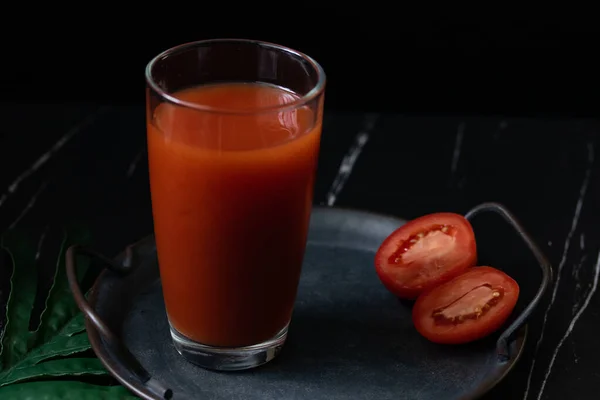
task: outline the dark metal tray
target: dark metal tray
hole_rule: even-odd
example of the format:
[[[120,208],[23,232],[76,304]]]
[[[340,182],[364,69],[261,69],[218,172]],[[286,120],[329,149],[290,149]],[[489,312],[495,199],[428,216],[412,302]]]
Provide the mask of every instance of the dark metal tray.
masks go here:
[[[130,246],[115,260],[109,260],[89,249],[73,246],[67,253],[67,268],[72,290],[83,312],[87,315],[86,328],[94,350],[106,367],[122,384],[144,399],[311,399],[394,399],[475,399],[492,388],[510,371],[520,357],[527,335],[526,320],[534,310],[552,278],[551,267],[545,257],[511,214],[499,204],[487,203],[472,209],[466,216],[471,220],[482,212],[494,212],[505,218],[533,253],[533,265],[518,266],[532,273],[541,270],[532,296],[516,309],[515,316],[496,334],[475,343],[459,346],[444,346],[430,343],[417,333],[411,322],[411,304],[400,301],[383,288],[374,270],[373,257],[381,242],[405,221],[395,218],[358,211],[316,207],[312,213],[309,237],[300,285],[288,339],[280,356],[260,368],[241,372],[227,373],[204,370],[185,361],[176,351],[171,342],[162,296],[154,242],[152,236]],[[77,283],[74,260],[78,253],[102,259],[107,267],[98,278],[86,303]]]

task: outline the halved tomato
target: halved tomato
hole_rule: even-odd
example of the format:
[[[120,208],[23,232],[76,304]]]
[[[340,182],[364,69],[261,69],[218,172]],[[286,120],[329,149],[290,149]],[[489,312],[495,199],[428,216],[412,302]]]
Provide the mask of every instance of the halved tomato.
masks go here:
[[[475,265],[477,257],[475,237],[471,224],[462,215],[451,213],[436,213],[420,217],[407,223],[395,231],[382,243],[375,257],[375,268],[380,279],[386,288],[399,297],[407,299],[415,299],[420,293],[451,279],[463,272],[468,268]]]
[[[480,339],[492,333],[502,326],[512,312],[517,302],[520,289],[516,281],[500,270],[486,266],[472,268],[455,278],[421,295],[417,300],[413,308],[412,314],[413,322],[417,331],[432,342],[444,344],[458,344],[470,342]]]

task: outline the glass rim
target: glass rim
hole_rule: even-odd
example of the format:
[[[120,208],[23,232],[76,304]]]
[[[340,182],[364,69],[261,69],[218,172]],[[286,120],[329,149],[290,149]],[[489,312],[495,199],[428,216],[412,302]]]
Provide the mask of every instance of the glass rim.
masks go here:
[[[218,38],[188,42],[170,48],[160,53],[151,59],[146,66],[145,71],[145,77],[147,85],[162,98],[173,104],[199,111],[206,112],[226,114],[248,115],[293,110],[303,106],[320,96],[324,90],[326,82],[326,76],[324,70],[318,62],[306,54],[288,47],[270,42],[252,39],[226,38]],[[153,79],[152,71],[155,66],[166,57],[192,48],[215,43],[225,43],[223,42],[241,43],[266,47],[299,57],[307,61],[313,67],[317,74],[317,82],[307,93],[299,97],[292,102],[281,105],[261,107],[249,110],[236,110],[220,107],[214,107],[179,99],[160,87],[157,82]]]

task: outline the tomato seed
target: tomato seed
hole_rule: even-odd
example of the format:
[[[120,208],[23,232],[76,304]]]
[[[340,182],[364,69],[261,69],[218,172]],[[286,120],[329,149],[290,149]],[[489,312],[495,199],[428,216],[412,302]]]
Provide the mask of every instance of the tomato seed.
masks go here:
[[[460,323],[467,319],[478,319],[493,306],[498,303],[503,293],[503,289],[499,288],[492,289],[490,285],[485,284],[472,289],[445,306],[434,310],[431,315],[435,320],[437,324]],[[472,303],[479,303],[482,305],[476,304]]]
[[[448,235],[452,235],[451,226],[447,225],[435,225],[430,227],[426,230],[419,232],[413,235],[408,238],[403,242],[399,244],[397,249],[388,259],[389,262],[393,264],[397,264],[402,261],[401,256],[409,250],[420,240],[425,238],[429,235],[437,231],[441,232]]]

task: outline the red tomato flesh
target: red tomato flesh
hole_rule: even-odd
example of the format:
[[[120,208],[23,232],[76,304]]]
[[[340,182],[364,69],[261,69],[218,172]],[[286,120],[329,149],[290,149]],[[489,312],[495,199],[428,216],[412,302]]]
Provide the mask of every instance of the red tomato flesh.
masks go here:
[[[386,288],[399,297],[407,299],[416,299],[419,294],[455,277],[476,263],[477,253],[474,233],[470,223],[462,215],[451,213],[436,213],[420,217],[407,223],[392,233],[381,245],[375,257],[375,268],[380,279]]]
[[[414,305],[412,314],[413,322],[417,331],[424,337],[433,342],[443,344],[460,344],[474,341],[482,338],[492,333],[502,326],[512,312],[517,302],[519,295],[519,286],[516,281],[502,271],[486,266],[470,268],[464,273],[447,282],[440,285],[421,295]]]

